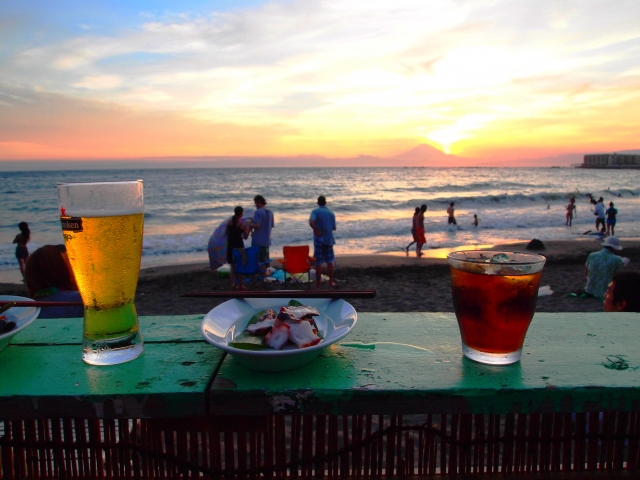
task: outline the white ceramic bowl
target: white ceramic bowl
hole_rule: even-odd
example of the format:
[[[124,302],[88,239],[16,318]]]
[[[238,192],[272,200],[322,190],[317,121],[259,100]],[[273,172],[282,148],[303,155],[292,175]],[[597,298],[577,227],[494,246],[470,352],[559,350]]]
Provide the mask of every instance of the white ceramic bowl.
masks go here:
[[[233,299],[221,304],[209,312],[203,320],[201,330],[206,341],[232,355],[234,359],[251,370],[273,372],[290,370],[304,366],[316,358],[323,349],[345,337],[355,327],[357,315],[353,306],[341,299],[319,299],[295,298],[299,303],[317,308],[321,314],[314,319],[324,338],[319,344],[301,349],[293,346],[278,350],[270,349],[254,351],[235,348],[228,344],[245,330],[248,323],[254,314],[265,309],[272,309],[277,312],[282,306],[286,306],[291,299],[283,298],[261,298],[259,299]]]
[[[25,328],[37,318],[40,312],[40,307],[14,307],[0,314],[8,317],[8,318],[16,323],[16,328],[9,332],[0,335],[0,352],[6,348],[12,337]],[[19,296],[14,296],[0,295],[0,302],[15,301],[33,301],[32,299]]]

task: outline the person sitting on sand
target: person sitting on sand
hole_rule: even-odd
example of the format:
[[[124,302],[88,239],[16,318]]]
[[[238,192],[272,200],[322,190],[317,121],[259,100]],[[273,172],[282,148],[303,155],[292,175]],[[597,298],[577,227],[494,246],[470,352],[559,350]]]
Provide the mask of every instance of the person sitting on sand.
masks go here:
[[[420,212],[420,207],[416,207],[413,216],[411,234],[412,232],[413,241],[406,247],[406,251],[408,255],[409,248],[415,243],[417,243],[418,239],[417,232],[417,219]]]
[[[565,225],[568,226],[572,226],[572,219],[573,219],[576,212],[575,197],[570,197],[570,201],[568,205],[566,207],[566,221]]]
[[[454,214],[455,209],[454,208],[455,202],[451,202],[450,205],[447,210],[448,218],[448,223],[449,225],[454,224],[452,225],[457,225],[457,223]]]
[[[13,243],[18,245],[16,247],[15,255],[18,261],[21,273],[24,280],[25,274],[25,269],[26,261],[29,255],[27,244],[30,239],[30,230],[27,222],[20,222],[18,226],[20,233],[14,238]]]
[[[614,203],[610,201],[609,206],[605,213],[606,217],[607,235],[615,235],[614,231],[615,229],[617,211],[614,207]]]
[[[640,312],[640,295],[637,294],[640,292],[640,273],[636,272],[620,272],[614,275],[612,281],[609,285],[604,297],[604,312]]]
[[[233,253],[233,249],[237,248],[244,249],[244,239],[248,238],[251,229],[242,220],[242,218],[244,211],[243,207],[237,206],[234,210],[234,215],[228,220],[225,232],[227,239],[227,246],[226,259],[230,266],[230,274],[231,288],[245,289],[243,285],[236,285],[235,272]]]
[[[587,295],[603,299],[609,284],[616,273],[622,269],[623,265],[623,258],[614,254],[612,250],[623,250],[618,237],[609,237],[602,243],[603,249],[589,254],[585,266],[586,285],[584,290]]]
[[[44,245],[31,254],[27,260],[25,270],[25,280],[30,297],[38,301],[67,302],[81,302],[82,300],[76,284],[75,278],[70,266],[64,245]],[[39,318],[81,318],[84,314],[83,306],[58,306],[56,307],[42,307]]]

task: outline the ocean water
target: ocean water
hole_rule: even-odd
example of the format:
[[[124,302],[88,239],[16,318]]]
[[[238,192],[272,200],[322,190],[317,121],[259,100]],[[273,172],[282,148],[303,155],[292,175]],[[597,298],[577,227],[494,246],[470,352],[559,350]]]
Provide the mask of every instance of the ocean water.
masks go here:
[[[1,172],[0,271],[16,271],[18,267],[13,242],[19,221],[28,221],[33,235],[28,248],[32,251],[42,245],[63,243],[60,227],[56,183],[62,181],[100,181],[144,179],[145,219],[143,266],[208,261],[207,244],[212,231],[231,215],[236,204],[253,209],[253,196],[263,194],[275,216],[275,227],[272,234],[272,258],[280,255],[283,245],[313,244],[308,219],[318,195],[324,195],[337,218],[335,254],[400,252],[411,240],[410,230],[414,208],[424,203],[428,205],[426,224],[428,248],[499,243],[516,240],[565,240],[588,237],[583,233],[594,228],[594,216],[586,195],[603,196],[606,204],[613,200],[619,212],[615,235],[622,237],[640,237],[640,170],[595,170],[564,168],[521,169],[515,168],[477,168],[443,169],[416,168],[266,169],[155,169],[84,171]],[[576,196],[577,216],[571,228],[565,226],[565,208],[570,194]],[[450,201],[455,201],[459,229],[448,228],[446,209]],[[473,213],[478,215],[480,224],[477,228],[472,225]]]

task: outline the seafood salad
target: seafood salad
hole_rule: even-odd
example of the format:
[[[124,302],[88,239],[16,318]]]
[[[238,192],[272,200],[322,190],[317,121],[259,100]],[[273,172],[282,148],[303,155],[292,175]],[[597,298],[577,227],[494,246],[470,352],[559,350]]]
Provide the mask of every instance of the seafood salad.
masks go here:
[[[287,345],[294,345],[301,349],[321,343],[322,336],[313,317],[321,315],[317,308],[305,306],[293,300],[286,306],[281,307],[279,311],[269,309],[258,312],[251,319],[244,332],[234,339],[229,345],[239,349],[253,350],[272,349],[281,350]]]

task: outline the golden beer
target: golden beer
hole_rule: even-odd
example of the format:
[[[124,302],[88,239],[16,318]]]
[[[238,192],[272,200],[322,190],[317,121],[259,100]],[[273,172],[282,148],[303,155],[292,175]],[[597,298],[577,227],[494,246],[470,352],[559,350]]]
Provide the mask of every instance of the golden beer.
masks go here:
[[[139,206],[125,210],[124,200],[119,196],[118,187],[122,185],[125,191],[137,182],[86,184],[65,184],[67,190],[59,193],[61,208],[61,220],[64,239],[69,259],[84,306],[83,361],[98,365],[108,365],[131,360],[142,354],[143,346],[134,300],[138,280],[142,249],[144,215],[141,210],[142,197]],[[91,204],[84,209],[84,202],[96,202],[95,197],[102,195],[106,207],[99,208]],[[82,187],[89,185],[97,185],[92,191]],[[143,191],[140,183],[140,198]]]

